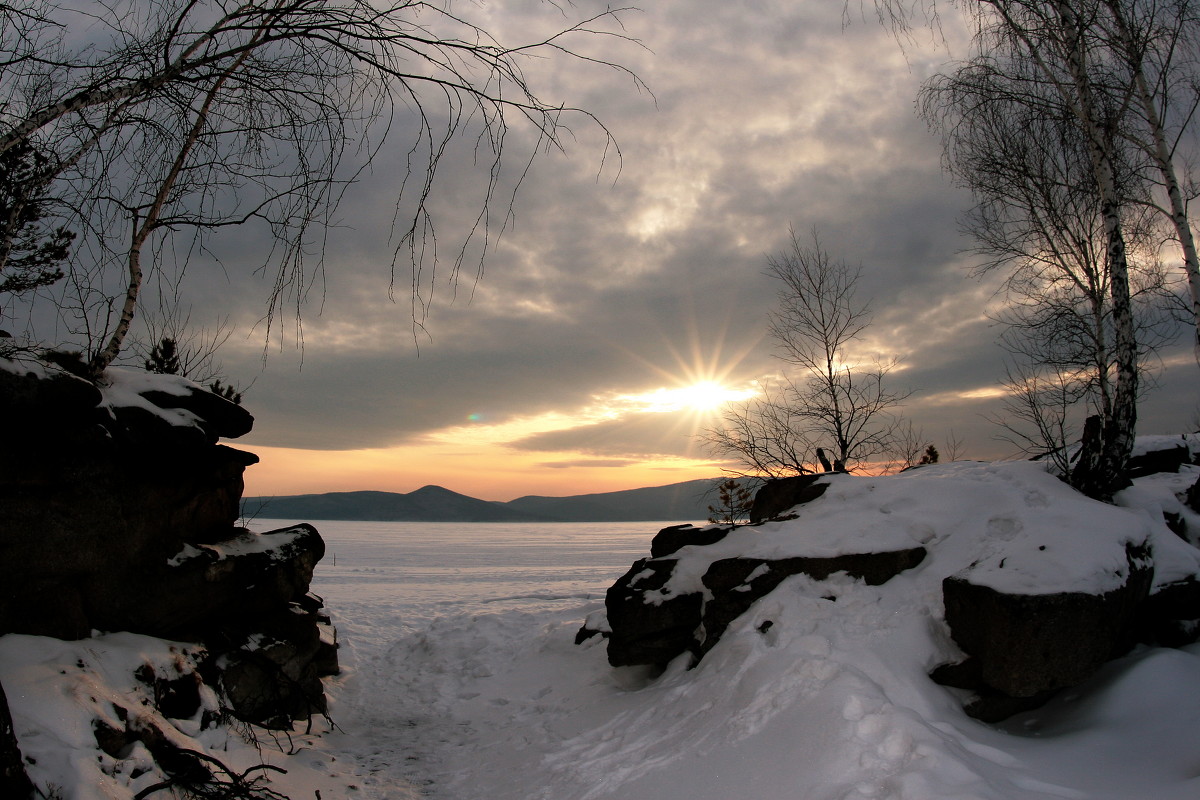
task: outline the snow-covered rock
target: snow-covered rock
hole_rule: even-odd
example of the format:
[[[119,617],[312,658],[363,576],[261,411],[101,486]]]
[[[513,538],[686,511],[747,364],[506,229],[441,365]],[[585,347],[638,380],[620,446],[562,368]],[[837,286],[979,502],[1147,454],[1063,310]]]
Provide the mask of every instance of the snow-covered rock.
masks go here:
[[[1175,632],[1171,644],[1190,641],[1182,631],[1199,629],[1180,620],[1200,618],[1197,577],[1200,573],[1200,552],[1166,526],[1163,505],[1174,507],[1169,494],[1128,490],[1120,498],[1128,507],[1091,501],[1032,462],[962,463],[921,467],[889,478],[828,474],[768,484],[758,508],[770,507],[776,519],[740,528],[670,528],[658,535],[651,558],[641,560],[608,591],[606,620],[588,624],[607,627],[609,661],[615,666],[639,664],[662,667],[685,652],[694,660],[710,651],[729,625],[793,575],[804,575],[818,586],[835,575],[877,586],[903,575],[912,602],[922,605],[954,650],[939,658],[930,653],[939,681],[975,692],[968,708],[993,720],[1045,701],[1054,691],[1086,679],[1106,661],[1129,650],[1139,640],[1152,641],[1157,630]],[[1145,461],[1176,470],[1191,457],[1175,458],[1178,439],[1147,451]],[[838,593],[831,583],[827,599],[834,601]],[[1170,450],[1167,460],[1152,454]]]
[[[28,645],[32,636],[82,641],[103,630],[191,642],[195,653],[182,683],[146,680],[163,714],[171,715],[171,697],[199,682],[215,699],[210,712],[277,728],[326,709],[320,676],[337,671],[336,645],[318,599],[308,593],[315,567],[325,551],[317,530],[305,524],[267,533],[253,533],[238,525],[244,470],[258,458],[217,441],[249,432],[254,417],[237,405],[181,377],[113,367],[92,384],[47,362],[0,360],[0,433],[5,439],[0,468],[0,637]],[[139,702],[124,695],[110,704],[109,717],[97,716],[85,724],[102,751],[126,766],[130,749],[143,748],[147,760],[172,773],[162,759],[190,745],[180,737],[178,725],[139,720],[134,713]],[[187,714],[200,713],[189,700]]]

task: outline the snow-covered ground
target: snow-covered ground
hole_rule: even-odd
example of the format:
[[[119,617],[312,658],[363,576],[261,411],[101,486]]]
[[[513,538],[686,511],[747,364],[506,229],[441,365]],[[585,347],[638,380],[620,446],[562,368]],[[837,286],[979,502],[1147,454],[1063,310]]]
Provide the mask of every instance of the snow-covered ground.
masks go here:
[[[1150,479],[1126,498],[1135,510],[1100,509],[1081,527],[1054,516],[1064,488],[1029,464],[932,467],[893,479],[850,478],[842,491],[855,519],[886,537],[926,542],[932,555],[916,568],[875,588],[837,575],[819,584],[802,576],[790,578],[737,621],[694,670],[673,662],[662,675],[608,667],[602,640],[572,643],[583,618],[603,608],[604,590],[647,550],[657,524],[450,525],[326,522],[319,526],[329,545],[313,586],[335,616],[345,671],[329,684],[335,728],[281,741],[294,755],[262,753],[290,772],[271,776],[271,786],[297,800],[344,798],[462,800],[723,800],[734,797],[775,800],[1034,798],[1163,799],[1200,797],[1200,647],[1139,650],[1109,665],[1086,685],[1062,694],[1043,709],[992,727],[966,717],[954,692],[931,683],[927,670],[956,654],[940,616],[940,580],[986,554],[998,537],[1029,538],[1042,523],[1066,545],[1123,539],[1134,528],[1151,531],[1164,564],[1179,572],[1200,559],[1154,517],[1160,504],[1195,480],[1196,471]],[[77,683],[69,692],[53,680],[57,666],[77,658],[112,663],[151,645],[125,634],[64,645],[14,636],[0,638],[0,669],[20,731],[37,715],[49,727],[34,744],[53,766],[63,797],[131,797],[138,784],[121,771],[103,793],[80,777],[95,773],[83,734],[53,725],[53,718],[84,719],[67,707],[89,703]],[[239,742],[225,742],[232,762],[256,764]],[[814,503],[811,522],[834,525]],[[257,531],[293,523],[255,520]]]

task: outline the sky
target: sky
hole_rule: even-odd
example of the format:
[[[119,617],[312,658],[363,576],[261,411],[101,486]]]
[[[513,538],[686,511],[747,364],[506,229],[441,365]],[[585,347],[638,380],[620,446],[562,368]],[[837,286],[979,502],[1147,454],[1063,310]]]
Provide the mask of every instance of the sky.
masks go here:
[[[343,201],[325,246],[324,271],[308,292],[300,320],[262,321],[269,282],[256,272],[254,232],[233,231],[216,246],[221,268],[192,264],[185,287],[194,327],[225,325],[230,335],[218,356],[229,380],[243,387],[256,429],[234,444],[262,458],[246,475],[247,496],[372,489],[407,493],[430,483],[489,500],[611,491],[719,475],[729,464],[705,450],[696,435],[718,422],[722,402],[744,398],[780,368],[765,330],[777,288],[764,273],[767,258],[784,250],[790,228],[818,232],[826,250],[862,270],[858,296],[872,301],[872,324],[855,350],[858,358],[898,358],[895,387],[912,394],[901,411],[930,443],[971,459],[1014,455],[985,417],[998,412],[1004,353],[996,345],[994,281],[976,279],[958,221],[971,200],[941,169],[940,145],[913,109],[918,86],[952,54],[921,32],[903,47],[871,19],[844,15],[841,2],[660,0],[621,15],[629,41],[606,35],[576,42],[588,55],[621,64],[638,76],[563,57],[528,61],[529,81],[547,98],[590,110],[611,134],[619,154],[596,125],[575,117],[561,151],[541,152],[524,175],[500,237],[493,237],[481,277],[468,264],[455,282],[449,262],[420,276],[421,295],[433,297],[419,327],[413,325],[410,277],[403,267],[392,277],[390,232],[398,185],[405,175],[403,136],[395,136]],[[475,215],[488,164],[472,157],[469,141],[448,154],[432,202],[441,245],[449,254]],[[590,0],[558,8],[538,0],[463,5],[463,12],[504,41],[525,41],[606,7]],[[1142,432],[1180,432],[1196,419],[1197,370],[1189,352],[1166,351],[1159,386],[1142,404]],[[531,140],[528,129],[513,125],[504,186],[511,188]]]

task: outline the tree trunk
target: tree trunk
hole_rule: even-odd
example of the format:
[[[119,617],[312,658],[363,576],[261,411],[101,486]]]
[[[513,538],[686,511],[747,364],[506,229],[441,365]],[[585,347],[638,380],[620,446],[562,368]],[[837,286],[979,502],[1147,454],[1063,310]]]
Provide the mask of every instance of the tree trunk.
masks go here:
[[[1160,174],[1168,199],[1168,212],[1182,251],[1183,265],[1188,284],[1195,331],[1194,350],[1196,359],[1200,364],[1200,258],[1188,216],[1185,202],[1164,127],[1143,69],[1144,56],[1137,47],[1130,29],[1121,3],[1117,0],[1106,0],[1121,40],[1120,45],[1133,77],[1133,85],[1152,143],[1147,150]]]
[[[1113,152],[1116,122],[1101,118],[1087,66],[1080,21],[1070,3],[1059,0],[1056,4],[1068,69],[1072,79],[1075,98],[1075,113],[1086,134],[1105,232],[1112,304],[1117,376],[1114,389],[1112,415],[1105,427],[1100,462],[1091,480],[1077,488],[1089,496],[1106,501],[1126,484],[1125,467],[1133,448],[1136,425],[1136,400],[1138,380],[1137,348],[1129,287],[1127,256],[1121,221],[1122,200],[1117,188]]]
[[[142,250],[151,233],[158,227],[162,212],[169,196],[185,166],[188,157],[204,129],[213,101],[230,76],[240,69],[248,55],[248,51],[239,56],[215,81],[208,91],[190,130],[180,145],[179,151],[140,224],[135,216],[134,232],[128,256],[129,280],[120,318],[105,348],[89,362],[89,371],[94,376],[99,376],[115,359],[121,351],[136,309],[143,278],[141,263]]]
[[[1102,481],[1090,496],[1109,501],[1113,494],[1129,484],[1124,470],[1134,446],[1137,414],[1136,400],[1138,381],[1137,348],[1129,287],[1124,238],[1119,226],[1119,216],[1114,212],[1106,212],[1106,220],[1111,214],[1116,224],[1109,231],[1109,249],[1117,373],[1112,412],[1104,433],[1104,443]]]
[[[143,225],[138,225],[135,219],[135,232],[127,258],[129,278],[121,313],[116,326],[104,349],[93,357],[89,364],[89,371],[93,377],[99,376],[115,359],[120,352],[132,322],[135,313],[143,279],[143,272],[141,266],[141,251],[151,229],[152,222],[148,221]]]

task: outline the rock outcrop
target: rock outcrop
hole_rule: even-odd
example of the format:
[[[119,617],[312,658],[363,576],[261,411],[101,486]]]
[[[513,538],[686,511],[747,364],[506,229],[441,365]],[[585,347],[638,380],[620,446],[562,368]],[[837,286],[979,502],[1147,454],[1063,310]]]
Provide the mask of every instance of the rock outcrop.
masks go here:
[[[638,560],[606,593],[607,657],[612,666],[663,665],[685,652],[699,660],[718,642],[730,623],[789,577],[804,574],[821,581],[838,572],[875,586],[920,563],[927,553],[920,547],[876,553],[854,553],[828,557],[794,557],[774,559],[712,556],[702,574],[700,585],[691,587],[692,591],[678,591],[671,583],[680,560],[674,556],[684,547],[701,548],[692,558],[705,558],[705,549],[724,540],[732,528],[716,526],[703,527],[675,526],[659,531],[652,546],[652,558]],[[585,626],[576,641],[582,641],[599,632]]]
[[[1174,647],[1180,647],[1200,641],[1200,580],[1195,575],[1155,587],[1138,610],[1136,629],[1139,640],[1145,643]]]
[[[1112,590],[1100,593],[1074,592],[1032,593],[1004,591],[972,582],[970,572],[947,577],[943,583],[946,622],[956,644],[968,655],[969,663],[934,671],[933,677],[941,683],[975,691],[976,697],[965,707],[970,715],[985,721],[997,721],[1025,708],[1038,706],[1057,690],[1081,683],[1095,673],[1105,662],[1128,651],[1136,643],[1138,615],[1149,597],[1153,570],[1147,547],[1128,546],[1126,553],[1128,569],[1124,580]]]
[[[704,600],[700,593],[693,592],[672,596],[663,595],[663,591],[677,563],[673,558],[640,559],[607,591],[605,605],[610,631],[608,635],[608,660],[612,666],[663,665],[696,645],[696,634],[703,616]]]
[[[700,528],[688,524],[667,527],[661,530],[653,537],[651,544],[651,558],[659,558],[673,554],[683,547],[690,545],[710,545],[720,541],[726,537],[732,528],[713,525]]]
[[[700,648],[701,655],[713,647],[730,623],[750,608],[753,603],[770,593],[787,578],[796,575],[806,575],[818,581],[824,580],[837,573],[861,580],[868,585],[881,585],[902,572],[917,566],[925,559],[927,552],[922,546],[900,550],[871,553],[853,553],[830,557],[795,557],[769,560],[758,558],[731,558],[714,561],[701,580],[712,597],[705,605],[703,620],[703,641]]]
[[[254,418],[242,407],[182,378],[113,368],[95,385],[45,362],[0,360],[0,418],[5,419],[0,467],[0,634],[19,633],[79,640],[97,631],[126,631],[196,644],[197,671],[171,690],[159,686],[155,696],[194,694],[197,681],[219,693],[226,711],[245,721],[277,728],[326,709],[320,676],[337,672],[336,639],[319,599],[308,592],[314,568],[325,552],[319,533],[308,524],[262,534],[238,527],[244,470],[258,457],[218,442],[248,433]],[[112,744],[129,734],[110,724],[96,736]]]
[[[614,666],[661,666],[686,653],[696,664],[727,634],[731,624],[791,576],[804,575],[819,584],[804,591],[823,593],[819,583],[838,575],[882,586],[906,570],[936,568],[912,585],[941,585],[942,604],[930,613],[944,616],[945,629],[963,657],[931,671],[935,682],[971,692],[964,705],[968,714],[990,723],[1041,705],[1056,692],[1089,679],[1105,662],[1129,651],[1138,642],[1176,647],[1200,640],[1200,559],[1183,539],[1153,524],[1157,512],[1136,495],[1137,512],[1089,501],[1030,465],[1034,477],[1018,495],[1007,484],[1017,473],[964,465],[969,479],[953,484],[944,473],[929,473],[940,491],[972,492],[996,476],[997,491],[979,497],[1009,496],[1008,505],[981,516],[965,497],[947,518],[945,496],[918,485],[910,497],[903,488],[920,476],[856,480],[843,475],[810,475],[768,482],[755,499],[755,523],[744,527],[683,525],[663,529],[653,539],[650,558],[638,560],[606,593],[605,613],[590,616],[576,641],[599,635],[607,638],[608,660]],[[1190,448],[1172,443],[1145,449],[1134,469],[1175,472],[1191,459]],[[1172,580],[1155,574],[1156,549],[1171,569]],[[929,551],[943,541],[951,555],[930,559]],[[844,577],[840,590],[831,586],[829,600],[845,590]],[[971,529],[965,540],[954,538],[964,526]],[[935,527],[929,519],[954,519]]]

